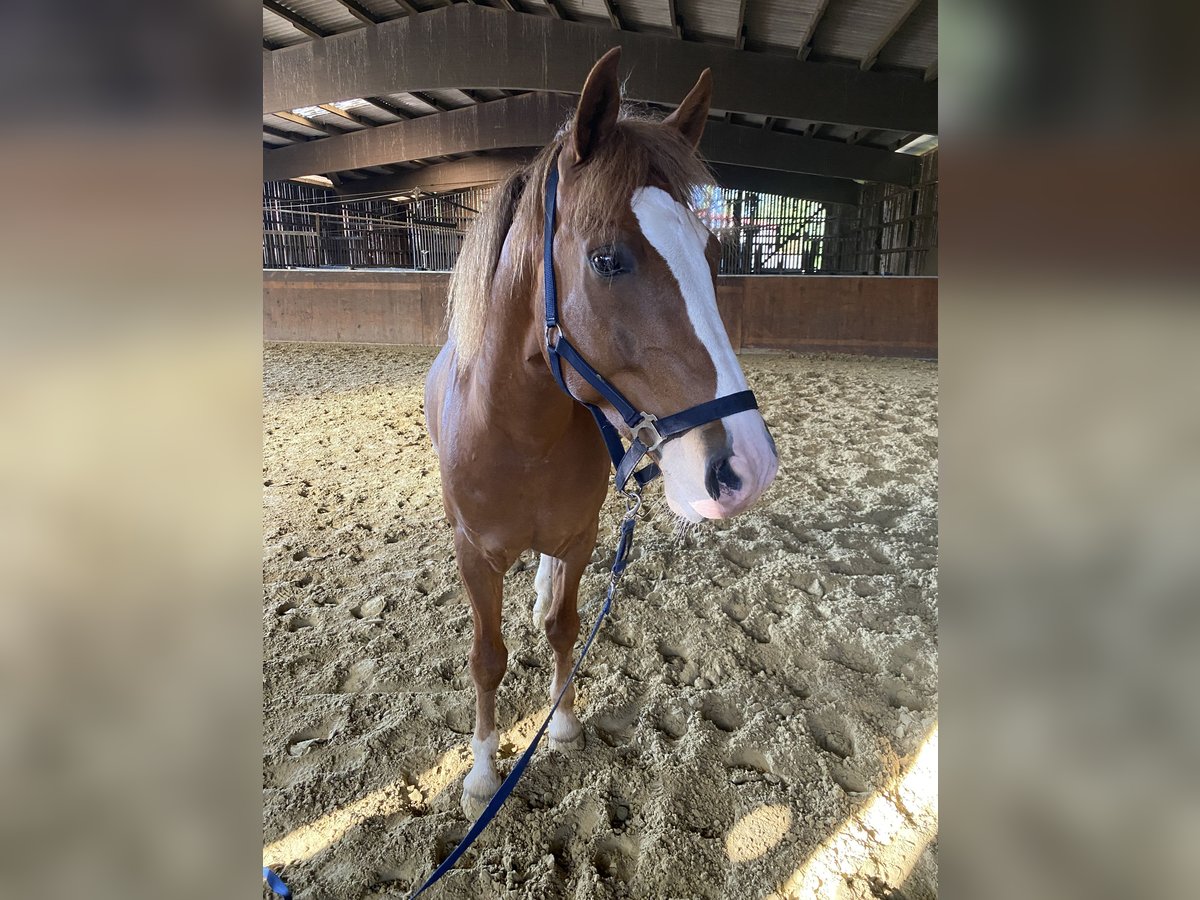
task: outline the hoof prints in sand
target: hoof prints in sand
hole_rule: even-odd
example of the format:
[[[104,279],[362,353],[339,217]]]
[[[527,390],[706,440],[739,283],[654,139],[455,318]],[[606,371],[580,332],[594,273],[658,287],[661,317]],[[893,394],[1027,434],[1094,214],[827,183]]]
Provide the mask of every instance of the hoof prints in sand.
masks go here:
[[[937,369],[925,362],[766,355],[742,359],[781,452],[781,475],[759,508],[733,521],[678,532],[655,488],[638,540],[641,553],[580,678],[578,708],[587,739],[582,751],[541,750],[508,804],[438,894],[445,897],[743,897],[769,894],[916,749],[936,718],[936,475]],[[422,379],[435,351],[415,348],[273,345],[266,348],[264,414],[265,835],[269,843],[347,807],[362,811],[333,841],[287,867],[288,880],[304,897],[400,897],[452,848],[466,828],[457,797],[474,711],[466,661],[471,629],[440,504],[437,466],[422,425]],[[519,567],[506,578],[505,634],[511,662],[498,698],[501,729],[536,716],[547,704],[550,648],[529,622],[534,571]],[[765,841],[752,862],[732,860],[726,838],[745,816],[786,809],[787,829]],[[935,896],[936,862],[930,849],[907,885],[861,885],[861,896],[902,887],[906,897]],[[604,584],[604,566],[598,563],[582,583],[581,617],[590,623]],[[606,507],[600,535],[611,535],[619,509]]]

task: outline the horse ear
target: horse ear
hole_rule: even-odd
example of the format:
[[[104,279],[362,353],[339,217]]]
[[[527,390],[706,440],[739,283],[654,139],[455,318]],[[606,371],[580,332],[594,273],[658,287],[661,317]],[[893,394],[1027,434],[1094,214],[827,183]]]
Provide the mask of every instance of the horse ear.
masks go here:
[[[706,123],[711,101],[712,87],[711,69],[705,69],[692,89],[677,108],[664,120],[663,124],[677,129],[694,147],[698,146]]]
[[[573,133],[573,142],[577,163],[584,162],[613,130],[617,121],[620,105],[620,87],[618,79],[618,69],[621,47],[614,47],[597,61],[586,80],[576,112]]]

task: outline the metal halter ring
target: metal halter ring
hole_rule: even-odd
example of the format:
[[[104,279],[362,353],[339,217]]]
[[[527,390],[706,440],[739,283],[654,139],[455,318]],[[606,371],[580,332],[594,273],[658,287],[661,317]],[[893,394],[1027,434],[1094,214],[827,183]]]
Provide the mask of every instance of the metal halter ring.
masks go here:
[[[546,332],[545,336],[546,346],[551,351],[556,350],[558,342],[562,334],[560,326],[556,323],[546,327]]]
[[[636,517],[641,510],[642,500],[640,490],[636,489],[621,491],[620,494],[624,499],[626,504],[625,519],[630,519]]]
[[[631,427],[632,434],[635,439],[644,431],[648,431],[651,436],[651,441],[643,441],[647,448],[646,453],[652,453],[658,449],[665,439],[659,432],[655,423],[659,420],[654,415],[642,412],[640,420]]]

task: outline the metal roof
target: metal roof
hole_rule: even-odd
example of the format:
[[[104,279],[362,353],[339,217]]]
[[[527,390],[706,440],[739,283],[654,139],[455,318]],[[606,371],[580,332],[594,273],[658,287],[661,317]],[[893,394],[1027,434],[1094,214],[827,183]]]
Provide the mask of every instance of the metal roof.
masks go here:
[[[735,46],[739,39],[739,23],[744,27],[743,46],[747,51],[799,54],[808,40],[821,61],[862,62],[865,55],[881,41],[886,43],[879,64],[924,71],[936,60],[937,3],[932,0],[697,0],[564,0],[479,0],[478,5],[517,11],[522,14],[558,17],[573,21],[612,25],[614,16],[623,30],[674,35],[677,24],[683,39]],[[351,8],[356,6],[378,22],[406,17],[405,6],[422,12],[450,5],[450,0],[414,0],[408,3],[378,0],[269,0],[263,11],[264,41],[274,47],[290,46],[313,38],[294,23],[297,18],[327,36],[367,25]],[[679,22],[669,21],[673,6]]]
[[[735,48],[740,52],[790,57],[815,67],[855,67],[927,80],[937,79],[937,0],[618,0],[473,0],[475,5],[507,10],[507,14],[557,18],[689,42]],[[514,91],[474,88],[464,84],[463,89],[381,94],[371,98],[344,98],[334,104],[343,114],[319,106],[264,115],[264,148],[271,149],[298,141],[317,140],[414,118],[441,115],[457,109],[514,95]],[[263,42],[270,51],[452,5],[453,0],[263,0]],[[916,137],[916,133],[849,127],[845,125],[714,110],[713,116],[732,125],[893,151]],[[397,170],[423,164],[418,161],[394,164]]]
[[[928,3],[920,6],[916,9],[880,54],[880,63],[893,66],[914,68],[925,70],[937,60],[938,52],[938,10],[936,4]]]

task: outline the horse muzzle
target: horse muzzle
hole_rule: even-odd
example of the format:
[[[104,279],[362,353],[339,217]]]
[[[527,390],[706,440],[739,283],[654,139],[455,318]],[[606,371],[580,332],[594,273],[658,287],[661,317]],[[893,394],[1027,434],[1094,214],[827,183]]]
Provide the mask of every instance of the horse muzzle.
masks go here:
[[[662,461],[668,504],[677,514],[691,521],[730,518],[748,509],[760,499],[777,475],[778,461],[774,443],[758,411],[746,411],[721,420],[728,439],[716,448],[707,444],[699,434],[686,436],[665,446]]]

